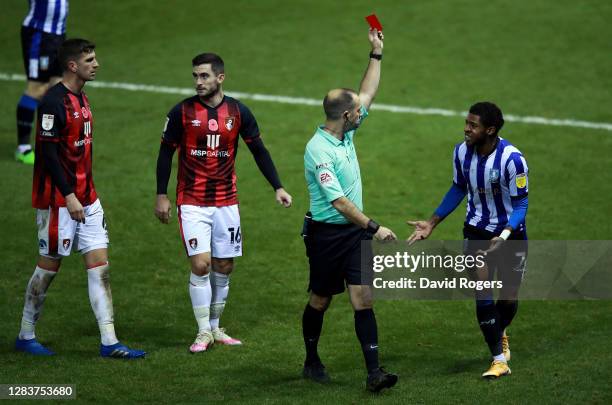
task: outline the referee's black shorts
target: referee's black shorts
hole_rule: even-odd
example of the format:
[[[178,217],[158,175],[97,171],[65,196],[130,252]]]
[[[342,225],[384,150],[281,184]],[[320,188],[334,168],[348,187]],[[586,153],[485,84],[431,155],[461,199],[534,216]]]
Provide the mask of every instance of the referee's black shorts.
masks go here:
[[[52,77],[58,77],[62,76],[62,70],[58,58],[58,51],[66,36],[47,33],[30,27],[21,26],[21,33],[22,55],[25,70],[28,80],[46,83]]]
[[[310,272],[309,290],[320,296],[329,296],[341,293],[345,290],[345,285],[363,285],[368,284],[367,280],[362,281],[361,262],[361,241],[372,239],[372,234],[366,230],[354,224],[331,224],[313,221],[309,225],[308,235],[304,237],[306,252],[309,258]]]
[[[527,236],[525,231],[514,231],[499,251],[487,256],[486,262],[489,270],[488,275],[490,280],[498,279],[502,281],[504,286],[518,289],[519,288],[526,270],[526,264],[528,252],[528,245]],[[473,226],[466,223],[463,230],[464,238],[464,255],[475,255],[478,250],[487,250],[490,246],[490,242],[492,238],[499,235]]]

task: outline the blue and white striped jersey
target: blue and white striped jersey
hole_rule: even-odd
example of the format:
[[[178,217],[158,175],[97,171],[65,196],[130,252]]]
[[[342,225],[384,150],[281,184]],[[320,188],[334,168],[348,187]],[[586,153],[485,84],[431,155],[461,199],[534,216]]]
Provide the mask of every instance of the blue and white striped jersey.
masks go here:
[[[64,34],[66,29],[66,21],[69,7],[68,0],[29,0],[30,11],[25,18],[22,25],[28,27],[51,34],[60,35]]]
[[[504,139],[500,137],[496,148],[487,156],[479,156],[476,152],[474,147],[468,147],[465,142],[456,145],[454,151],[453,180],[455,184],[468,193],[466,216],[466,223],[481,229],[496,233],[501,232],[506,225],[513,210],[511,199],[525,197],[528,193],[528,169],[526,161],[519,150]],[[525,230],[525,222],[519,225],[520,230]]]

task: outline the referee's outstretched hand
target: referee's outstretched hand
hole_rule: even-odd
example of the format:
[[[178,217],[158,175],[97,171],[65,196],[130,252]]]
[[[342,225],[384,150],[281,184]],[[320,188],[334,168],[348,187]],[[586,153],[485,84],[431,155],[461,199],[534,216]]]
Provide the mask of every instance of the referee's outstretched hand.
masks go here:
[[[397,238],[395,234],[390,229],[383,226],[380,226],[378,230],[374,236],[375,239],[380,240],[396,240]]]

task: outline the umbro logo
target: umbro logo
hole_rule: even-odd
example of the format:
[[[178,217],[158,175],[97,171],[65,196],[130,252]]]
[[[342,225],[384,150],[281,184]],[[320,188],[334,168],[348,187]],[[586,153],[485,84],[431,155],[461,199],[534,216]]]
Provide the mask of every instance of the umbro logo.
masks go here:
[[[78,119],[79,118],[79,114],[76,110],[73,114],[74,119]]]
[[[495,318],[493,318],[487,321],[484,321],[480,322],[480,325],[494,325],[495,323]]]
[[[200,127],[201,125],[201,121],[196,119],[195,119],[191,121],[192,126],[195,127]]]

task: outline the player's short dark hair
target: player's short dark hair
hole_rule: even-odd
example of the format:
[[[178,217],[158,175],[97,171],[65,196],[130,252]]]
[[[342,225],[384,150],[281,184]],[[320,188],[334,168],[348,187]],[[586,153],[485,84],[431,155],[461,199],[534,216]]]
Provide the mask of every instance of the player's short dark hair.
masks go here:
[[[72,60],[76,60],[82,53],[90,53],[95,49],[96,45],[92,42],[88,40],[79,38],[71,38],[73,39],[68,39],[63,42],[58,51],[58,59],[61,66],[63,70],[67,70],[68,66],[68,62]]]
[[[324,99],[323,104],[324,109],[327,119],[334,120],[341,118],[343,112],[348,111],[354,109],[356,104],[353,97],[356,93],[351,89],[346,88],[342,88],[340,94],[333,98],[326,95]]]
[[[224,73],[224,62],[220,56],[214,53],[203,53],[196,56],[192,59],[192,66],[196,66],[204,64],[211,64],[211,68],[215,74],[215,75],[219,75],[220,73]]]
[[[479,116],[481,122],[486,128],[491,127],[496,127],[496,134],[500,131],[504,124],[504,120],[502,112],[498,106],[491,102],[478,102],[470,107],[469,113]]]

